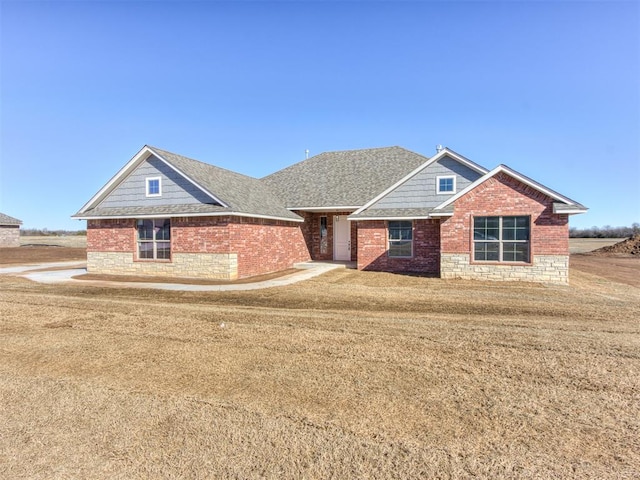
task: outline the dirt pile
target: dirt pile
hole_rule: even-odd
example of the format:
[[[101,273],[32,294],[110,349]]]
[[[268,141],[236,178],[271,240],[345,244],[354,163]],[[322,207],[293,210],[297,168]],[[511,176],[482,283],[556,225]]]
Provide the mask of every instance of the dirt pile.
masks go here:
[[[590,253],[597,255],[606,255],[627,254],[636,255],[640,256],[640,234],[637,234],[627,239],[610,246],[603,247]]]

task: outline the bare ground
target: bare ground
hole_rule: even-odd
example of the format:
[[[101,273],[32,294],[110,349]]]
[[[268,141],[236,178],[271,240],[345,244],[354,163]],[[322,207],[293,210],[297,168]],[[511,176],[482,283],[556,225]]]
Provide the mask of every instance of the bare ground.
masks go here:
[[[640,466],[640,289],[572,268],[570,287],[455,281],[346,270],[332,272],[294,286],[247,292],[206,293],[170,292],[79,286],[45,286],[14,277],[0,276],[0,478],[639,478]]]

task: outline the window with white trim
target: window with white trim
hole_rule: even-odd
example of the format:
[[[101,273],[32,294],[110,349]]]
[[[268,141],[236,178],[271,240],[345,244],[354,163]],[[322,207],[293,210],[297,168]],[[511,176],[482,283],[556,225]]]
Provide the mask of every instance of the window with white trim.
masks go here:
[[[473,218],[473,226],[474,260],[481,262],[511,262],[530,263],[530,216],[483,216]]]
[[[436,182],[437,194],[454,194],[456,191],[456,176],[454,175],[452,176],[436,176]]]
[[[171,256],[171,230],[170,219],[139,219],[137,222],[137,229],[138,259],[143,260],[170,260]]]
[[[413,253],[413,225],[412,221],[388,221],[388,257],[412,257]]]
[[[146,179],[146,196],[148,197],[161,196],[162,193],[161,188],[161,177],[150,177]]]

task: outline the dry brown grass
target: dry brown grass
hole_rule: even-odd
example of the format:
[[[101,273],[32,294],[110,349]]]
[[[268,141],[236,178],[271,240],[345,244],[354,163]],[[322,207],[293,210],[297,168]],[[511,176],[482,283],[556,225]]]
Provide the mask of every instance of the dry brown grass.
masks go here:
[[[640,289],[614,283],[586,273],[572,272],[572,287],[467,282],[341,270],[289,287],[248,292],[198,293],[69,286],[42,286],[20,278],[0,277],[0,478],[505,478],[638,478],[640,468]]]

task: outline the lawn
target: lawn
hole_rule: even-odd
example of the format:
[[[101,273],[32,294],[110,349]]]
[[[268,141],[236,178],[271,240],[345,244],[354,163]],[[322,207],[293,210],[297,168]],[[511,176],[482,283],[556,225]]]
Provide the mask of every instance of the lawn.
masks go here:
[[[0,478],[334,478],[638,478],[640,474],[640,289],[573,269],[570,287],[487,283],[341,270],[288,287],[245,292],[199,293],[92,287],[87,285],[39,285],[18,277],[0,276]]]

